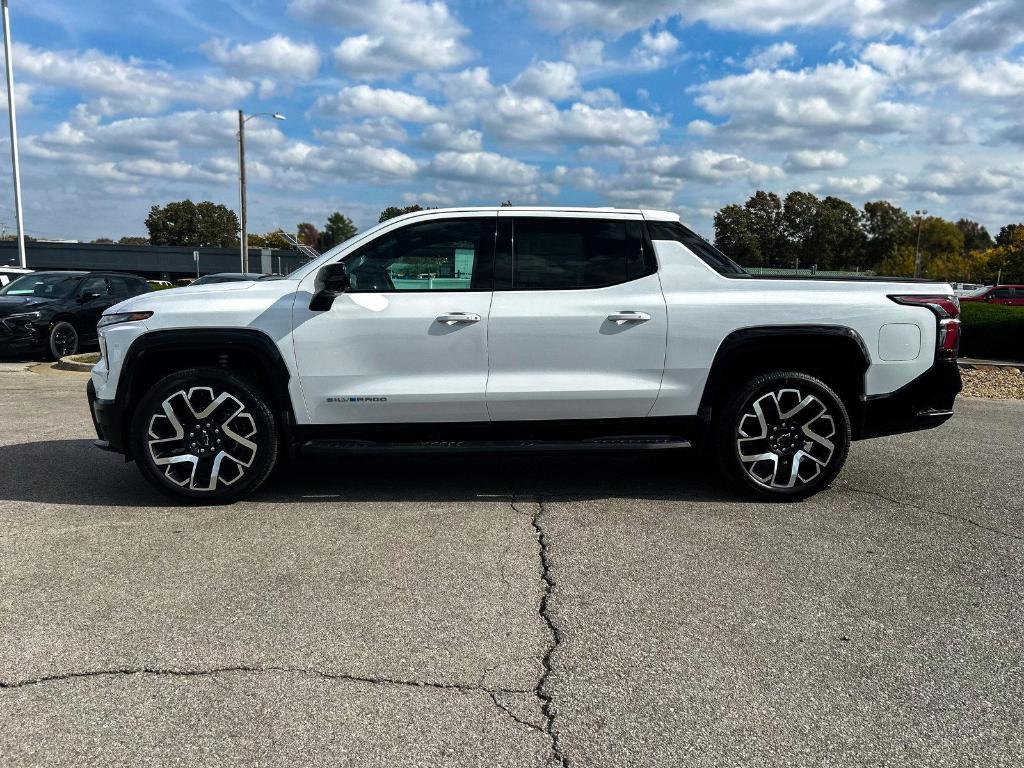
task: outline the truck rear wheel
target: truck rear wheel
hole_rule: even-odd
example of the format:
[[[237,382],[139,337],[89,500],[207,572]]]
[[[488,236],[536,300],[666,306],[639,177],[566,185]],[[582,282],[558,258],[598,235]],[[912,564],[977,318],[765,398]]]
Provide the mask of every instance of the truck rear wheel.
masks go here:
[[[821,380],[800,372],[777,371],[760,375],[739,386],[727,399],[716,421],[716,451],[719,464],[726,476],[750,494],[763,499],[798,500],[811,496],[829,485],[839,473],[847,457],[851,436],[850,419],[841,398]]]
[[[277,459],[278,437],[274,418],[265,396],[243,378],[220,368],[194,368],[173,373],[160,380],[141,400],[134,412],[130,429],[133,454],[144,476],[159,489],[176,497],[202,503],[223,503],[233,501],[252,493],[267,479]]]

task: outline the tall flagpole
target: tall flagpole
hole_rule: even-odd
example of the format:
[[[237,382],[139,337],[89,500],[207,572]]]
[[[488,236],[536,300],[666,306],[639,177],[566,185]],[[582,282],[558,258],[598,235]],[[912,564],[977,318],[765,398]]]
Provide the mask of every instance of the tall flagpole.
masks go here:
[[[15,212],[16,216],[19,263],[20,267],[27,268],[22,209],[19,157],[18,148],[11,41],[8,0],[2,0],[2,15],[8,104],[14,190]]]

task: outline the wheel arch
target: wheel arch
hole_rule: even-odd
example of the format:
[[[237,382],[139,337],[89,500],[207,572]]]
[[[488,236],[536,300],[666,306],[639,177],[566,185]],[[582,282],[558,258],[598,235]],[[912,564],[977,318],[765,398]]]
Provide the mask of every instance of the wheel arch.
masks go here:
[[[790,370],[810,374],[824,381],[843,399],[856,433],[861,420],[865,391],[864,375],[871,364],[870,353],[861,335],[849,327],[834,325],[786,325],[782,326],[754,326],[735,330],[723,339],[715,355],[703,393],[699,413],[708,426],[733,385],[770,370]]]
[[[251,329],[213,329],[192,328],[151,331],[142,335],[133,341],[122,362],[115,399],[115,407],[121,415],[121,444],[126,452],[126,458],[130,458],[129,430],[135,408],[145,391],[166,375],[186,368],[206,366],[225,368],[245,378],[268,397],[280,430],[282,442],[286,444],[295,420],[289,390],[290,373],[276,343],[262,331]]]

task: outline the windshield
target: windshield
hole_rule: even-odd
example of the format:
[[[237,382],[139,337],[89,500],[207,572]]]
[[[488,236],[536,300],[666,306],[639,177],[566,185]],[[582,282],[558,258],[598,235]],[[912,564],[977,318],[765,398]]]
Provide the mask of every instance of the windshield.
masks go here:
[[[72,295],[80,279],[80,275],[54,274],[34,274],[21,277],[0,290],[0,296],[31,296],[45,298],[66,298]]]

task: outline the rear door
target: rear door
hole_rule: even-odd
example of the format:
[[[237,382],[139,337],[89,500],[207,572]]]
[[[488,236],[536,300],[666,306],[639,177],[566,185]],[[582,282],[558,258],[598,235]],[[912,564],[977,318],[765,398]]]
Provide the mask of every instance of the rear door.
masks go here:
[[[293,309],[293,340],[300,383],[307,410],[307,423],[325,424],[486,421],[487,340],[496,217],[493,212],[453,217],[432,217],[388,230],[344,258],[353,287],[336,299],[330,311],[316,312],[309,309],[315,273],[302,278]]]
[[[501,212],[489,333],[489,369],[487,406],[491,421],[646,417],[658,396],[664,368],[666,341],[666,310],[653,252],[645,241],[641,216],[626,214],[572,217],[561,215],[523,215]]]

